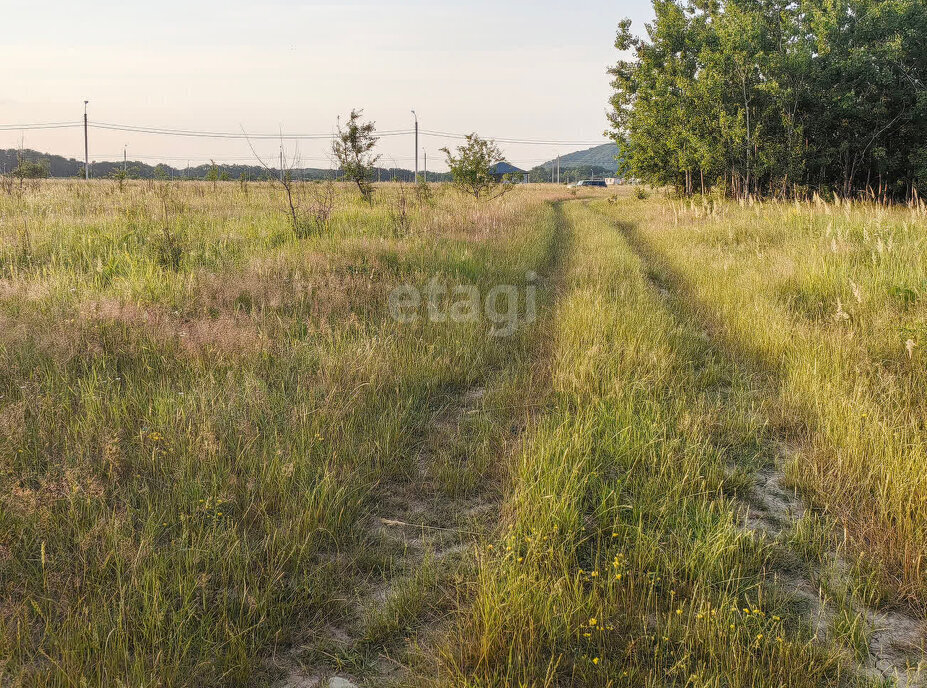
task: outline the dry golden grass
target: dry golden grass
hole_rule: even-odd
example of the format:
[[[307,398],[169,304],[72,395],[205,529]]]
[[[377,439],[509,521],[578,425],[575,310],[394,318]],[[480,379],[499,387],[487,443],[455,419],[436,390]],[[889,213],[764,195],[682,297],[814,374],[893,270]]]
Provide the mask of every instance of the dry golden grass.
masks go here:
[[[920,609],[927,603],[927,474],[922,469],[927,450],[924,420],[927,415],[927,378],[922,349],[927,342],[927,219],[923,205],[912,208],[818,201],[812,204],[723,205],[711,211],[681,204],[669,205],[633,230],[654,254],[657,270],[665,270],[691,298],[694,306],[743,357],[771,376],[777,388],[783,416],[792,426],[793,453],[788,473],[808,496],[844,523],[848,539],[861,558],[861,563],[886,589],[872,593],[888,599],[900,593]]]
[[[413,474],[413,454],[441,397],[523,364],[530,338],[488,338],[486,321],[443,327],[401,325],[388,317],[387,294],[398,283],[422,284],[434,274],[487,288],[501,280],[517,284],[547,260],[552,229],[544,192],[521,190],[487,207],[441,191],[432,204],[416,206],[411,231],[398,236],[388,213],[395,187],[382,187],[372,208],[342,187],[329,232],[301,240],[293,236],[276,189],[265,184],[128,184],[53,182],[19,196],[0,197],[0,499],[0,682],[4,685],[228,685],[267,681],[275,670],[266,658],[303,638],[303,628],[354,616],[345,597],[396,556],[378,545],[365,524],[382,491]],[[461,468],[447,480],[465,479]]]
[[[818,686],[877,685],[922,660],[927,502],[924,498],[927,314],[924,210],[862,206],[696,203],[638,198],[626,189],[575,196],[553,186],[519,188],[493,203],[478,203],[438,186],[430,199],[414,199],[409,225],[396,225],[397,186],[379,186],[372,207],[341,186],[328,229],[299,238],[289,225],[278,190],[269,185],[54,182],[0,200],[0,684],[15,686],[238,686],[348,676],[367,685],[506,686]],[[493,337],[488,321],[398,323],[389,314],[389,293],[400,283],[423,287],[433,276],[487,291],[499,284],[523,285],[537,272],[538,318],[507,337]]]

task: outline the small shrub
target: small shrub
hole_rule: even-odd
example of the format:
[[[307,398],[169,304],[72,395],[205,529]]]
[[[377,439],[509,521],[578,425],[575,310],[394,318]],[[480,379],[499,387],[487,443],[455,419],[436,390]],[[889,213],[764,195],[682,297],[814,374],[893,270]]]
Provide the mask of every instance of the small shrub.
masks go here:
[[[505,157],[493,140],[485,140],[474,133],[466,136],[466,144],[457,147],[455,156],[448,147],[440,149],[445,153],[446,163],[450,170],[453,178],[453,185],[462,192],[472,196],[476,199],[492,199],[500,197],[512,188],[512,183],[501,183],[494,173],[495,166],[504,161]]]
[[[172,192],[172,183],[164,182],[158,187],[158,191],[162,205],[163,219],[162,229],[156,241],[157,261],[163,268],[176,272],[180,270],[184,255],[186,251],[184,238],[178,231],[171,228]]]
[[[336,193],[334,183],[330,180],[313,182],[310,186],[308,208],[309,224],[314,231],[319,234],[327,232],[330,226],[331,217],[335,207]],[[303,225],[307,224],[304,219]]]
[[[389,215],[394,236],[400,237],[408,233],[411,228],[411,224],[412,220],[410,212],[410,204],[409,195],[405,183],[401,181],[398,184],[397,194],[392,200],[389,211]]]
[[[356,184],[363,198],[368,204],[372,203],[373,194],[372,173],[380,157],[372,152],[379,139],[375,135],[376,128],[374,121],[362,122],[363,110],[352,109],[345,127],[341,127],[340,118],[337,127],[337,135],[332,145],[332,152],[345,178]]]
[[[8,174],[0,175],[0,188],[8,195],[18,194],[22,195],[26,188],[27,184],[34,190],[38,189],[42,179],[49,177],[49,164],[45,161],[37,162],[26,159],[21,151],[17,156],[17,166]]]
[[[111,174],[110,177],[114,182],[116,186],[120,192],[124,192],[126,180],[129,178],[127,172],[121,169],[114,169]]]
[[[166,226],[162,228],[157,243],[157,250],[158,264],[167,269],[176,272],[180,270],[185,252],[185,243],[181,235],[176,231]]]
[[[432,204],[434,200],[431,186],[423,180],[420,180],[416,185],[415,191],[418,202],[421,205],[428,205]]]

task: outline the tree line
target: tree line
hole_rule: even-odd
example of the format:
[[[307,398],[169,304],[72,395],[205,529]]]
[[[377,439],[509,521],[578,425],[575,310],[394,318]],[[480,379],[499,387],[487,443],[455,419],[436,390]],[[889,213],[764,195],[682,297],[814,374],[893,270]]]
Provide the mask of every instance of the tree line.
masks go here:
[[[611,133],[622,150],[626,173],[650,184],[671,186],[686,194],[717,190],[734,197],[759,196],[800,197],[814,193],[901,200],[916,197],[918,188],[927,188],[927,4],[921,0],[654,0],[655,20],[647,26],[647,38],[633,36],[629,19],[620,23],[615,47],[633,54],[612,67]]]
[[[125,172],[126,179],[162,179],[212,181],[241,180],[260,181],[279,174],[279,169],[270,174],[260,165],[209,163],[186,167],[175,167],[164,164],[151,165],[129,159]],[[17,170],[27,170],[27,177],[84,178],[84,165],[82,161],[28,149],[0,149],[0,174],[18,174]],[[414,171],[400,167],[378,165],[371,170],[372,180],[388,181],[399,180],[413,182]],[[301,180],[316,180],[339,179],[343,177],[343,170],[305,167],[292,169],[293,176]],[[118,177],[125,167],[121,161],[96,161],[91,164],[91,178],[110,179]],[[450,174],[428,171],[429,181],[450,181]]]

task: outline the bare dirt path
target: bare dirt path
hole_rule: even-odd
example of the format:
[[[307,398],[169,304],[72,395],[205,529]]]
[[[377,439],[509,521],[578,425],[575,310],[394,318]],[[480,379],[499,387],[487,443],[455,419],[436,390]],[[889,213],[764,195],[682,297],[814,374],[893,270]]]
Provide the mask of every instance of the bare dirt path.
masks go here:
[[[462,498],[447,499],[435,481],[435,468],[441,464],[441,451],[460,442],[469,420],[481,411],[485,395],[484,387],[475,386],[441,398],[426,432],[417,446],[413,474],[407,481],[384,486],[366,523],[367,547],[384,561],[377,572],[355,590],[345,622],[321,629],[311,643],[312,647],[295,648],[287,660],[288,674],[278,688],[310,688],[395,685],[401,683],[410,669],[404,662],[409,642],[415,643],[440,629],[447,601],[444,588],[487,528],[486,517],[496,513],[499,506],[492,496],[481,493]]]
[[[377,688],[416,685],[429,668],[415,665],[425,648],[434,647],[461,603],[460,590],[472,576],[476,548],[498,528],[503,492],[502,477],[506,471],[475,472],[466,464],[473,446],[467,440],[481,422],[504,426],[501,444],[491,452],[495,460],[504,462],[518,447],[522,434],[543,405],[539,400],[549,387],[549,357],[552,352],[551,338],[540,335],[552,321],[567,255],[568,229],[558,202],[553,207],[556,226],[549,263],[537,279],[550,290],[541,311],[536,340],[530,344],[531,359],[522,372],[524,388],[520,390],[521,401],[515,408],[498,408],[493,388],[477,384],[436,395],[430,419],[418,440],[411,474],[407,479],[382,486],[365,526],[368,549],[384,562],[356,591],[350,602],[346,621],[316,630],[302,646],[293,648],[276,662],[276,669],[286,675],[275,688]],[[467,485],[456,486],[458,478]]]

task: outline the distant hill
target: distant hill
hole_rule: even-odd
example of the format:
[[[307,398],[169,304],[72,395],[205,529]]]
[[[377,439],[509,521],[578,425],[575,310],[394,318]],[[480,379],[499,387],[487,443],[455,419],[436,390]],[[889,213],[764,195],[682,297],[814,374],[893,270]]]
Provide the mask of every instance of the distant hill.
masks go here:
[[[0,150],[0,173],[8,172],[16,168],[20,154],[27,160],[44,164],[49,172],[49,176],[60,178],[83,176],[83,161],[28,149],[21,151],[14,149]],[[144,162],[129,160],[127,164],[129,176],[133,178],[150,179],[158,177],[180,179],[204,179],[213,166],[208,164],[187,168],[176,168],[162,164],[153,166]],[[267,177],[269,171],[258,165],[230,165],[216,164],[217,173],[235,181],[242,177],[255,180]],[[108,178],[114,171],[123,169],[123,161],[99,161],[91,163],[91,178]],[[299,168],[292,171],[295,179],[326,179],[333,175],[333,170],[314,168]],[[378,172],[383,182],[395,178],[410,181],[414,175],[412,171],[398,168],[381,168]],[[450,177],[447,173],[428,172],[428,181],[447,181]],[[375,170],[374,179],[378,176]]]
[[[617,163],[616,158],[620,152],[616,143],[608,143],[599,146],[561,156],[560,163],[561,170],[581,167],[604,168],[613,171],[617,169]],[[546,169],[550,169],[556,165],[556,158],[541,165]]]

